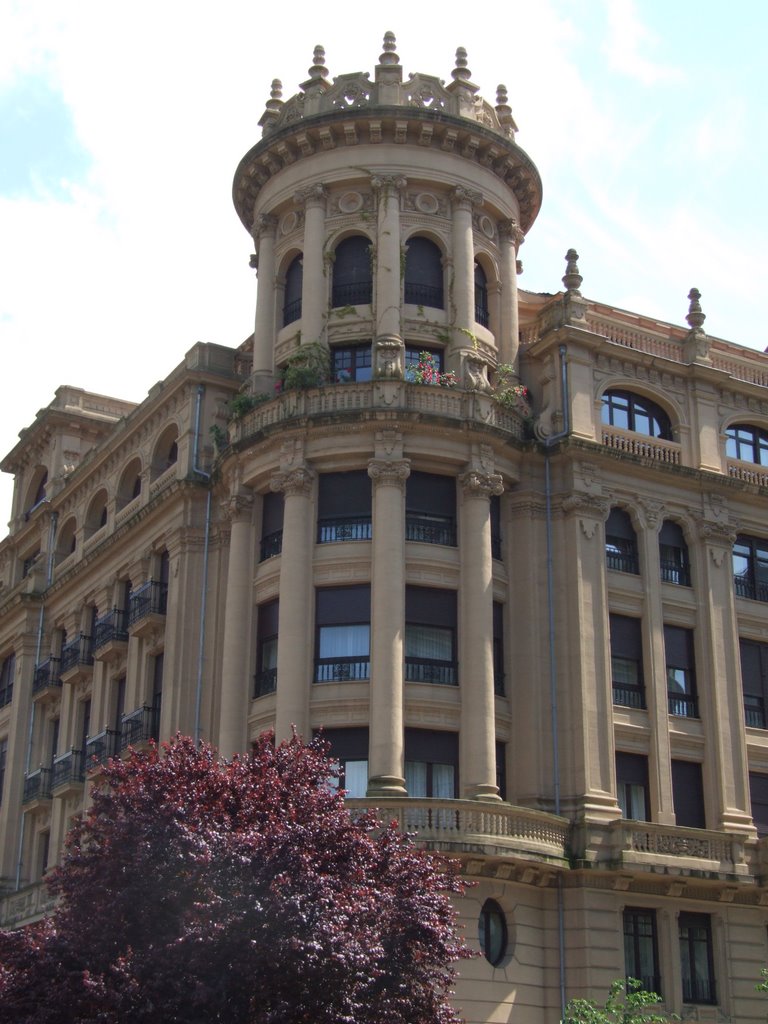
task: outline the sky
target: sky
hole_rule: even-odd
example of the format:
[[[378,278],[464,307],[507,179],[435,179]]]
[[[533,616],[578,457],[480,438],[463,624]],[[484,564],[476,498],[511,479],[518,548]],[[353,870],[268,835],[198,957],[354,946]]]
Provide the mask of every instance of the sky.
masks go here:
[[[533,291],[558,291],[567,248],[578,249],[585,297],[683,325],[691,286],[700,288],[708,333],[761,350],[768,345],[762,318],[768,211],[764,184],[768,162],[768,5],[762,0],[734,0],[727,6],[690,0],[516,0],[474,8],[453,1],[427,5],[391,0],[381,10],[294,0],[286,6],[250,0],[65,0],[0,0],[0,349],[4,397],[0,417],[0,455],[5,455],[62,383],[138,402],[200,341],[237,346],[252,332],[256,282],[247,260],[254,246],[231,206],[231,181],[239,160],[261,136],[258,126],[273,78],[281,78],[286,99],[306,80],[315,44],[323,44],[330,76],[361,70],[374,73],[385,31],[394,31],[404,76],[417,71],[450,80],[457,46],[466,47],[472,79],[493,104],[497,84],[506,84],[518,131],[517,142],[535,162],[543,179],[544,206],[519,253],[525,267],[519,285]],[[11,477],[0,473],[0,522],[10,515]]]

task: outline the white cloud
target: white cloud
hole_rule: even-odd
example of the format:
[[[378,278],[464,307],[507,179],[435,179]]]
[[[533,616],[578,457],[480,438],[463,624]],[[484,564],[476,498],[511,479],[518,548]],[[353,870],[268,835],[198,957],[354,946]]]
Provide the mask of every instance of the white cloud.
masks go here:
[[[647,86],[665,82],[681,81],[684,77],[682,69],[656,63],[642,51],[652,50],[657,41],[655,34],[640,20],[633,0],[608,0],[605,6],[609,33],[602,49],[612,69],[621,74],[635,79]]]

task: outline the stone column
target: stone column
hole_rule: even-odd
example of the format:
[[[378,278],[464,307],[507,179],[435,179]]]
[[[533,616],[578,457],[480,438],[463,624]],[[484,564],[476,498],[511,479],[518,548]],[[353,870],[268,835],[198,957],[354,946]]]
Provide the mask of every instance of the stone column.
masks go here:
[[[378,195],[378,213],[376,247],[376,278],[375,282],[376,310],[376,341],[390,340],[401,341],[401,253],[400,230],[400,192],[406,185],[406,179],[401,176],[372,177],[372,186]]]
[[[328,288],[327,271],[324,261],[324,240],[327,191],[323,185],[318,183],[303,190],[294,197],[297,203],[305,203],[303,266],[301,336],[302,343],[313,343],[321,340],[325,325],[324,315],[328,307]]]
[[[247,736],[247,715],[250,696],[250,680],[248,670],[248,655],[250,644],[253,562],[253,543],[254,533],[252,520],[253,498],[251,494],[239,493],[233,495],[224,507],[225,514],[231,521],[231,528],[225,606],[218,741],[217,746],[224,757],[246,752]]]
[[[404,504],[405,482],[410,472],[410,462],[401,458],[375,458],[369,462],[368,472],[373,484],[371,658],[369,760],[369,796],[405,795],[403,771],[403,640],[405,615]]]
[[[463,491],[460,524],[461,582],[460,586],[461,644],[460,658],[461,704],[460,746],[462,790],[464,797],[485,800],[499,800],[496,781],[495,732],[495,704],[493,658],[493,602],[490,497],[503,492],[501,475],[471,468],[458,479]]]
[[[501,292],[499,334],[496,340],[499,362],[512,365],[518,373],[519,323],[518,292],[517,285],[517,251],[525,236],[515,220],[507,220],[499,223]]]
[[[455,316],[454,325],[458,332],[466,331],[474,335],[475,318],[474,285],[474,252],[472,210],[473,204],[480,202],[482,198],[480,194],[463,188],[455,188],[452,194],[452,226],[453,292],[452,296]],[[454,352],[472,346],[467,334],[456,333],[452,340],[452,348]]]
[[[257,264],[258,284],[255,321],[252,371],[256,388],[263,389],[272,378],[274,367],[275,315],[276,288],[275,284],[276,274],[274,248],[277,218],[267,214],[260,214],[253,223],[252,232],[257,253]]]
[[[270,485],[273,491],[282,491],[285,495],[280,579],[275,736],[277,742],[291,737],[293,728],[306,740],[310,740],[309,699],[313,645],[310,629],[313,617],[312,601],[313,585],[311,568],[312,550],[312,498],[314,474],[307,465],[302,465],[273,477]]]

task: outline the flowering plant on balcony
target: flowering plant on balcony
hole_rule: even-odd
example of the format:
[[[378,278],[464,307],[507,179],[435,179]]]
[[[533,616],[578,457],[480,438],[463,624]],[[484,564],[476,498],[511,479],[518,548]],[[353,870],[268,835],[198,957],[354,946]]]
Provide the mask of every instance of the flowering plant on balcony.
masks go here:
[[[280,385],[280,391],[294,390],[303,390],[320,386],[327,383],[329,379],[330,354],[328,348],[319,342],[301,345],[291,355],[282,371]]]
[[[346,369],[341,369],[336,372],[335,379],[336,383],[346,383],[350,381],[352,376],[350,371]]]
[[[419,355],[419,363],[406,369],[406,379],[414,383],[440,386],[445,387],[455,387],[458,383],[454,371],[441,372],[432,353],[422,351]]]
[[[529,392],[527,387],[519,382],[513,367],[509,364],[499,364],[496,370],[491,391],[492,397],[506,408],[516,411],[526,419],[530,419],[532,415]]]

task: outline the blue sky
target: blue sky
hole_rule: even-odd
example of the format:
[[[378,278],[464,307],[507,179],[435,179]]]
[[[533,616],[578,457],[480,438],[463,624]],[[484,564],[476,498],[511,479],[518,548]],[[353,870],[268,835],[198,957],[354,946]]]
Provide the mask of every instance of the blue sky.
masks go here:
[[[523,287],[539,292],[559,289],[566,248],[577,247],[586,296],[674,323],[684,323],[689,288],[700,288],[709,332],[761,350],[768,346],[762,302],[768,212],[764,182],[768,153],[768,63],[764,57],[768,6],[757,0],[736,0],[727,6],[679,0],[514,0],[469,10],[465,4],[417,5],[392,0],[383,20],[358,7],[333,20],[321,4],[297,0],[287,8],[244,0],[136,0],[131,6],[108,0],[0,0],[0,346],[10,380],[0,417],[0,450],[6,451],[63,382],[138,402],[198,339],[236,346],[251,330],[256,284],[247,259],[253,245],[231,206],[231,179],[240,157],[259,139],[258,123],[274,76],[282,79],[286,97],[305,79],[315,43],[325,45],[330,75],[375,68],[385,30],[395,31],[404,74],[420,71],[449,79],[457,45],[466,47],[473,79],[492,102],[497,84],[507,84],[521,144],[538,166],[544,182],[544,206],[522,249]],[[10,481],[0,475],[0,517],[10,511]]]

